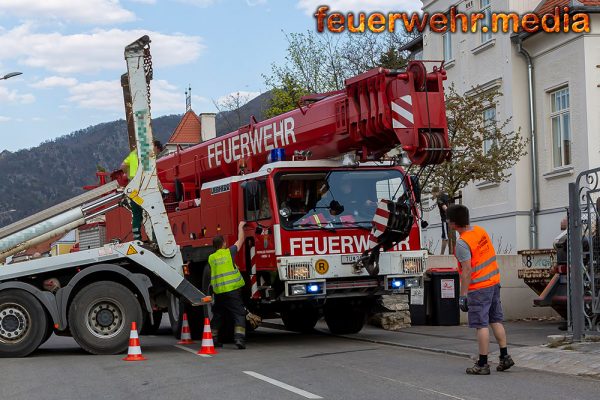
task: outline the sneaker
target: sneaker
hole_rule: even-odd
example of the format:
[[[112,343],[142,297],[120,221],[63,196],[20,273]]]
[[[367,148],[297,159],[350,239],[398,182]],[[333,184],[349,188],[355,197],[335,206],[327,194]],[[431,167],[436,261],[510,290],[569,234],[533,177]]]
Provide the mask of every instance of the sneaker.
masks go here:
[[[475,362],[474,366],[466,369],[466,373],[470,375],[489,375],[490,373],[490,368],[488,364],[486,364],[483,366],[479,366],[479,364]]]
[[[235,344],[237,348],[241,350],[242,349],[246,349],[246,346],[243,340],[235,340]]]
[[[513,360],[510,355],[508,355],[500,359],[500,361],[496,368],[498,372],[499,371],[504,371],[508,369],[514,365],[515,364]]]

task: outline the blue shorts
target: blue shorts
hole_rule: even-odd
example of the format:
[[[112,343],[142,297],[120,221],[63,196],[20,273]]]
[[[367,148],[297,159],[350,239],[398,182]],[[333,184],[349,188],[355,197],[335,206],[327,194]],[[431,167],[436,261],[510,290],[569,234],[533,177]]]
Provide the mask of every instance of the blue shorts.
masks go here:
[[[498,284],[491,287],[486,288],[473,291],[468,293],[467,297],[468,301],[468,320],[470,328],[482,328],[487,327],[491,323],[503,322],[503,314],[500,296],[500,285]]]

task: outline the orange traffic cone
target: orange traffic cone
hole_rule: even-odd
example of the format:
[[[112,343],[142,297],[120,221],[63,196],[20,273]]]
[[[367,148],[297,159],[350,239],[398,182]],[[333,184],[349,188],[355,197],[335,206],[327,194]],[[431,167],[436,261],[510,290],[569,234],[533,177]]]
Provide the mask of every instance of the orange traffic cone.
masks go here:
[[[209,318],[205,318],[203,335],[201,347],[200,351],[196,354],[208,355],[217,354],[217,351],[215,350]]]
[[[136,321],[132,322],[129,342],[128,355],[122,360],[129,361],[142,361],[147,359],[143,357],[140,346],[140,343],[137,330]]]
[[[192,340],[191,335],[190,329],[186,312],[185,314],[184,312],[183,317],[181,336],[181,340],[177,343],[180,344],[192,344],[196,343]]]

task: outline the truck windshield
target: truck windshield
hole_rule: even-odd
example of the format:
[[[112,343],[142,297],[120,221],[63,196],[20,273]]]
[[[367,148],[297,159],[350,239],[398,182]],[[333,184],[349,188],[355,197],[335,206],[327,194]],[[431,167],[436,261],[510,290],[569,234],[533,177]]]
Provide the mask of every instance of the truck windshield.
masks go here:
[[[282,227],[295,230],[314,229],[326,229],[361,228],[370,229],[377,206],[377,202],[383,199],[396,200],[405,192],[405,182],[400,189],[403,174],[394,168],[385,170],[301,172],[280,173],[276,176],[275,181],[280,220]]]

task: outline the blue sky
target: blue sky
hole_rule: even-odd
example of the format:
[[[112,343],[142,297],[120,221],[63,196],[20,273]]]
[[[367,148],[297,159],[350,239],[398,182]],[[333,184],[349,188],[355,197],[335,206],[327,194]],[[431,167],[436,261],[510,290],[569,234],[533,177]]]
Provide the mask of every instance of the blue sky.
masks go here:
[[[420,1],[412,0],[185,0],[0,0],[0,76],[17,70],[24,73],[20,76],[0,81],[0,151],[7,149],[11,151],[35,146],[42,142],[99,123],[124,118],[122,95],[119,79],[125,68],[123,54],[124,46],[145,34],[150,35],[154,66],[154,80],[152,84],[153,117],[183,112],[185,108],[185,89],[191,84],[193,94],[192,107],[197,112],[216,112],[213,100],[217,101],[232,93],[242,92],[248,99],[266,90],[261,74],[269,73],[271,63],[283,61],[287,42],[282,32],[301,32],[315,29],[314,10],[323,3],[339,11],[361,11],[412,10],[420,6]]]

